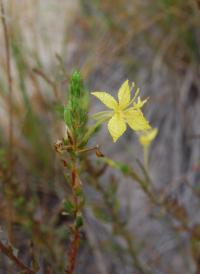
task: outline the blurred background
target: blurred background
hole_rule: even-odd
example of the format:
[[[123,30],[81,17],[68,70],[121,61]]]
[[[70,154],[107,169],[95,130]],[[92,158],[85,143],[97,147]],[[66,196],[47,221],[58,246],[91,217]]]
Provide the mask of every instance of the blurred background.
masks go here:
[[[63,273],[67,238],[65,218],[61,215],[62,201],[65,196],[63,189],[65,184],[62,166],[54,150],[54,143],[65,135],[62,111],[65,104],[70,75],[74,69],[79,69],[89,92],[96,90],[104,90],[116,96],[119,86],[127,79],[136,83],[141,89],[141,97],[151,97],[144,109],[145,115],[153,126],[158,128],[159,132],[150,150],[150,175],[158,196],[163,195],[175,203],[171,205],[174,212],[177,208],[182,220],[186,217],[187,229],[179,229],[178,222],[151,205],[142,190],[128,178],[124,177],[117,171],[109,171],[102,180],[104,185],[109,184],[110,176],[116,178],[119,182],[116,194],[120,204],[120,217],[129,220],[127,225],[131,236],[136,240],[136,247],[143,263],[153,269],[153,273],[166,274],[194,273],[198,274],[200,270],[200,202],[200,11],[197,0],[117,0],[113,1],[61,0],[4,0],[4,6],[10,44],[12,83],[13,142],[12,147],[13,160],[9,162],[10,145],[9,138],[10,101],[7,81],[5,41],[2,23],[0,27],[0,168],[0,239],[5,242],[11,238],[17,255],[29,265],[32,256],[29,251],[34,249],[40,263],[40,273]],[[86,185],[84,188],[87,204],[85,211],[86,224],[83,233],[83,242],[79,254],[76,272],[85,274],[96,273],[102,274],[139,273],[129,263],[129,256],[125,252],[123,239],[118,239],[112,229],[112,225],[101,220],[93,210],[102,203],[98,195]],[[135,134],[129,129],[116,144],[112,143],[105,124],[95,137],[91,140],[91,144],[99,144],[103,153],[112,158],[133,165],[139,160],[142,161],[143,153]],[[19,273],[6,257],[1,254],[0,261],[1,273]],[[102,110],[102,105],[91,95],[90,114]],[[12,182],[6,187],[11,167],[13,171]],[[197,232],[197,238],[193,233],[194,227]]]

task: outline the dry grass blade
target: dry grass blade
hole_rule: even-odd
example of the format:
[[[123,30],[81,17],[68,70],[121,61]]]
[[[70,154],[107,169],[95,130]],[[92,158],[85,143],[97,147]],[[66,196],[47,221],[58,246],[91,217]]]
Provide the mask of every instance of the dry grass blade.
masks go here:
[[[13,167],[12,158],[13,137],[13,120],[12,99],[13,91],[12,82],[11,67],[10,48],[9,37],[7,24],[6,20],[6,16],[3,3],[3,0],[0,1],[1,7],[1,18],[3,27],[5,44],[6,62],[7,75],[8,87],[9,94],[8,98],[9,112],[9,164],[10,178],[12,178]]]
[[[12,79],[11,70],[11,66],[10,47],[9,36],[7,24],[6,20],[6,16],[4,8],[3,0],[1,0],[0,4],[1,6],[1,17],[3,28],[5,44],[6,65],[6,69],[8,86],[8,96],[9,116],[9,134],[8,132],[9,137],[8,156],[8,186],[6,185],[7,189],[12,183],[13,171],[13,103],[12,99],[13,93]],[[9,239],[11,243],[13,242],[12,223],[12,199],[9,194],[7,200],[7,213],[9,217],[8,224],[8,229]]]

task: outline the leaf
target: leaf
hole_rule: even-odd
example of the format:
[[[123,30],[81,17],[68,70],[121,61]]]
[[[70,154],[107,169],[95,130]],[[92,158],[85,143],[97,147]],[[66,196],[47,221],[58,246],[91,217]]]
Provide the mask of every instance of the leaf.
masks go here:
[[[83,223],[83,218],[81,214],[80,212],[76,218],[76,228],[79,228],[83,226],[84,222]]]
[[[69,107],[70,106],[68,106],[64,108],[64,120],[66,124],[69,128],[72,126],[72,120],[71,111]]]
[[[72,215],[74,212],[74,207],[73,203],[69,200],[68,200],[64,202],[64,209],[67,214]]]

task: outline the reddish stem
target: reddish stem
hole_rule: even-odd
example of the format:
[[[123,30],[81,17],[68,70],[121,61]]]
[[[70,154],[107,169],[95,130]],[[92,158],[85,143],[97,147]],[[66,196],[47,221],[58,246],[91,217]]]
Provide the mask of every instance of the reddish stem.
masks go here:
[[[37,273],[25,265],[21,260],[20,262],[20,259],[14,255],[11,247],[6,247],[0,240],[0,252],[4,253],[7,257],[15,263],[18,268],[24,271],[25,271],[26,274],[35,274]]]
[[[80,241],[80,233],[78,229],[75,229],[74,231],[73,240],[72,240],[68,255],[69,260],[69,264],[66,270],[66,274],[72,274],[75,268],[76,260],[79,247]]]
[[[76,193],[76,189],[78,185],[78,179],[77,181],[78,176],[77,172],[76,159],[73,159],[74,163],[71,174],[71,183],[73,198],[75,208],[74,213],[74,226],[72,232],[73,233],[68,254],[68,265],[66,270],[66,274],[71,274],[74,272],[76,261],[77,256],[80,243],[80,233],[79,229],[76,225],[76,220],[79,209],[78,201]]]

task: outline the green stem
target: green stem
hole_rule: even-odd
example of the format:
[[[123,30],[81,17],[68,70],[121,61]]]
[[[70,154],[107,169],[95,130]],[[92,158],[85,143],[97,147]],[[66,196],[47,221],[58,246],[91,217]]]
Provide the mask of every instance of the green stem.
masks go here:
[[[144,146],[144,165],[147,172],[148,172],[149,167],[148,166],[149,162],[148,164],[149,156],[149,150],[148,146]]]

